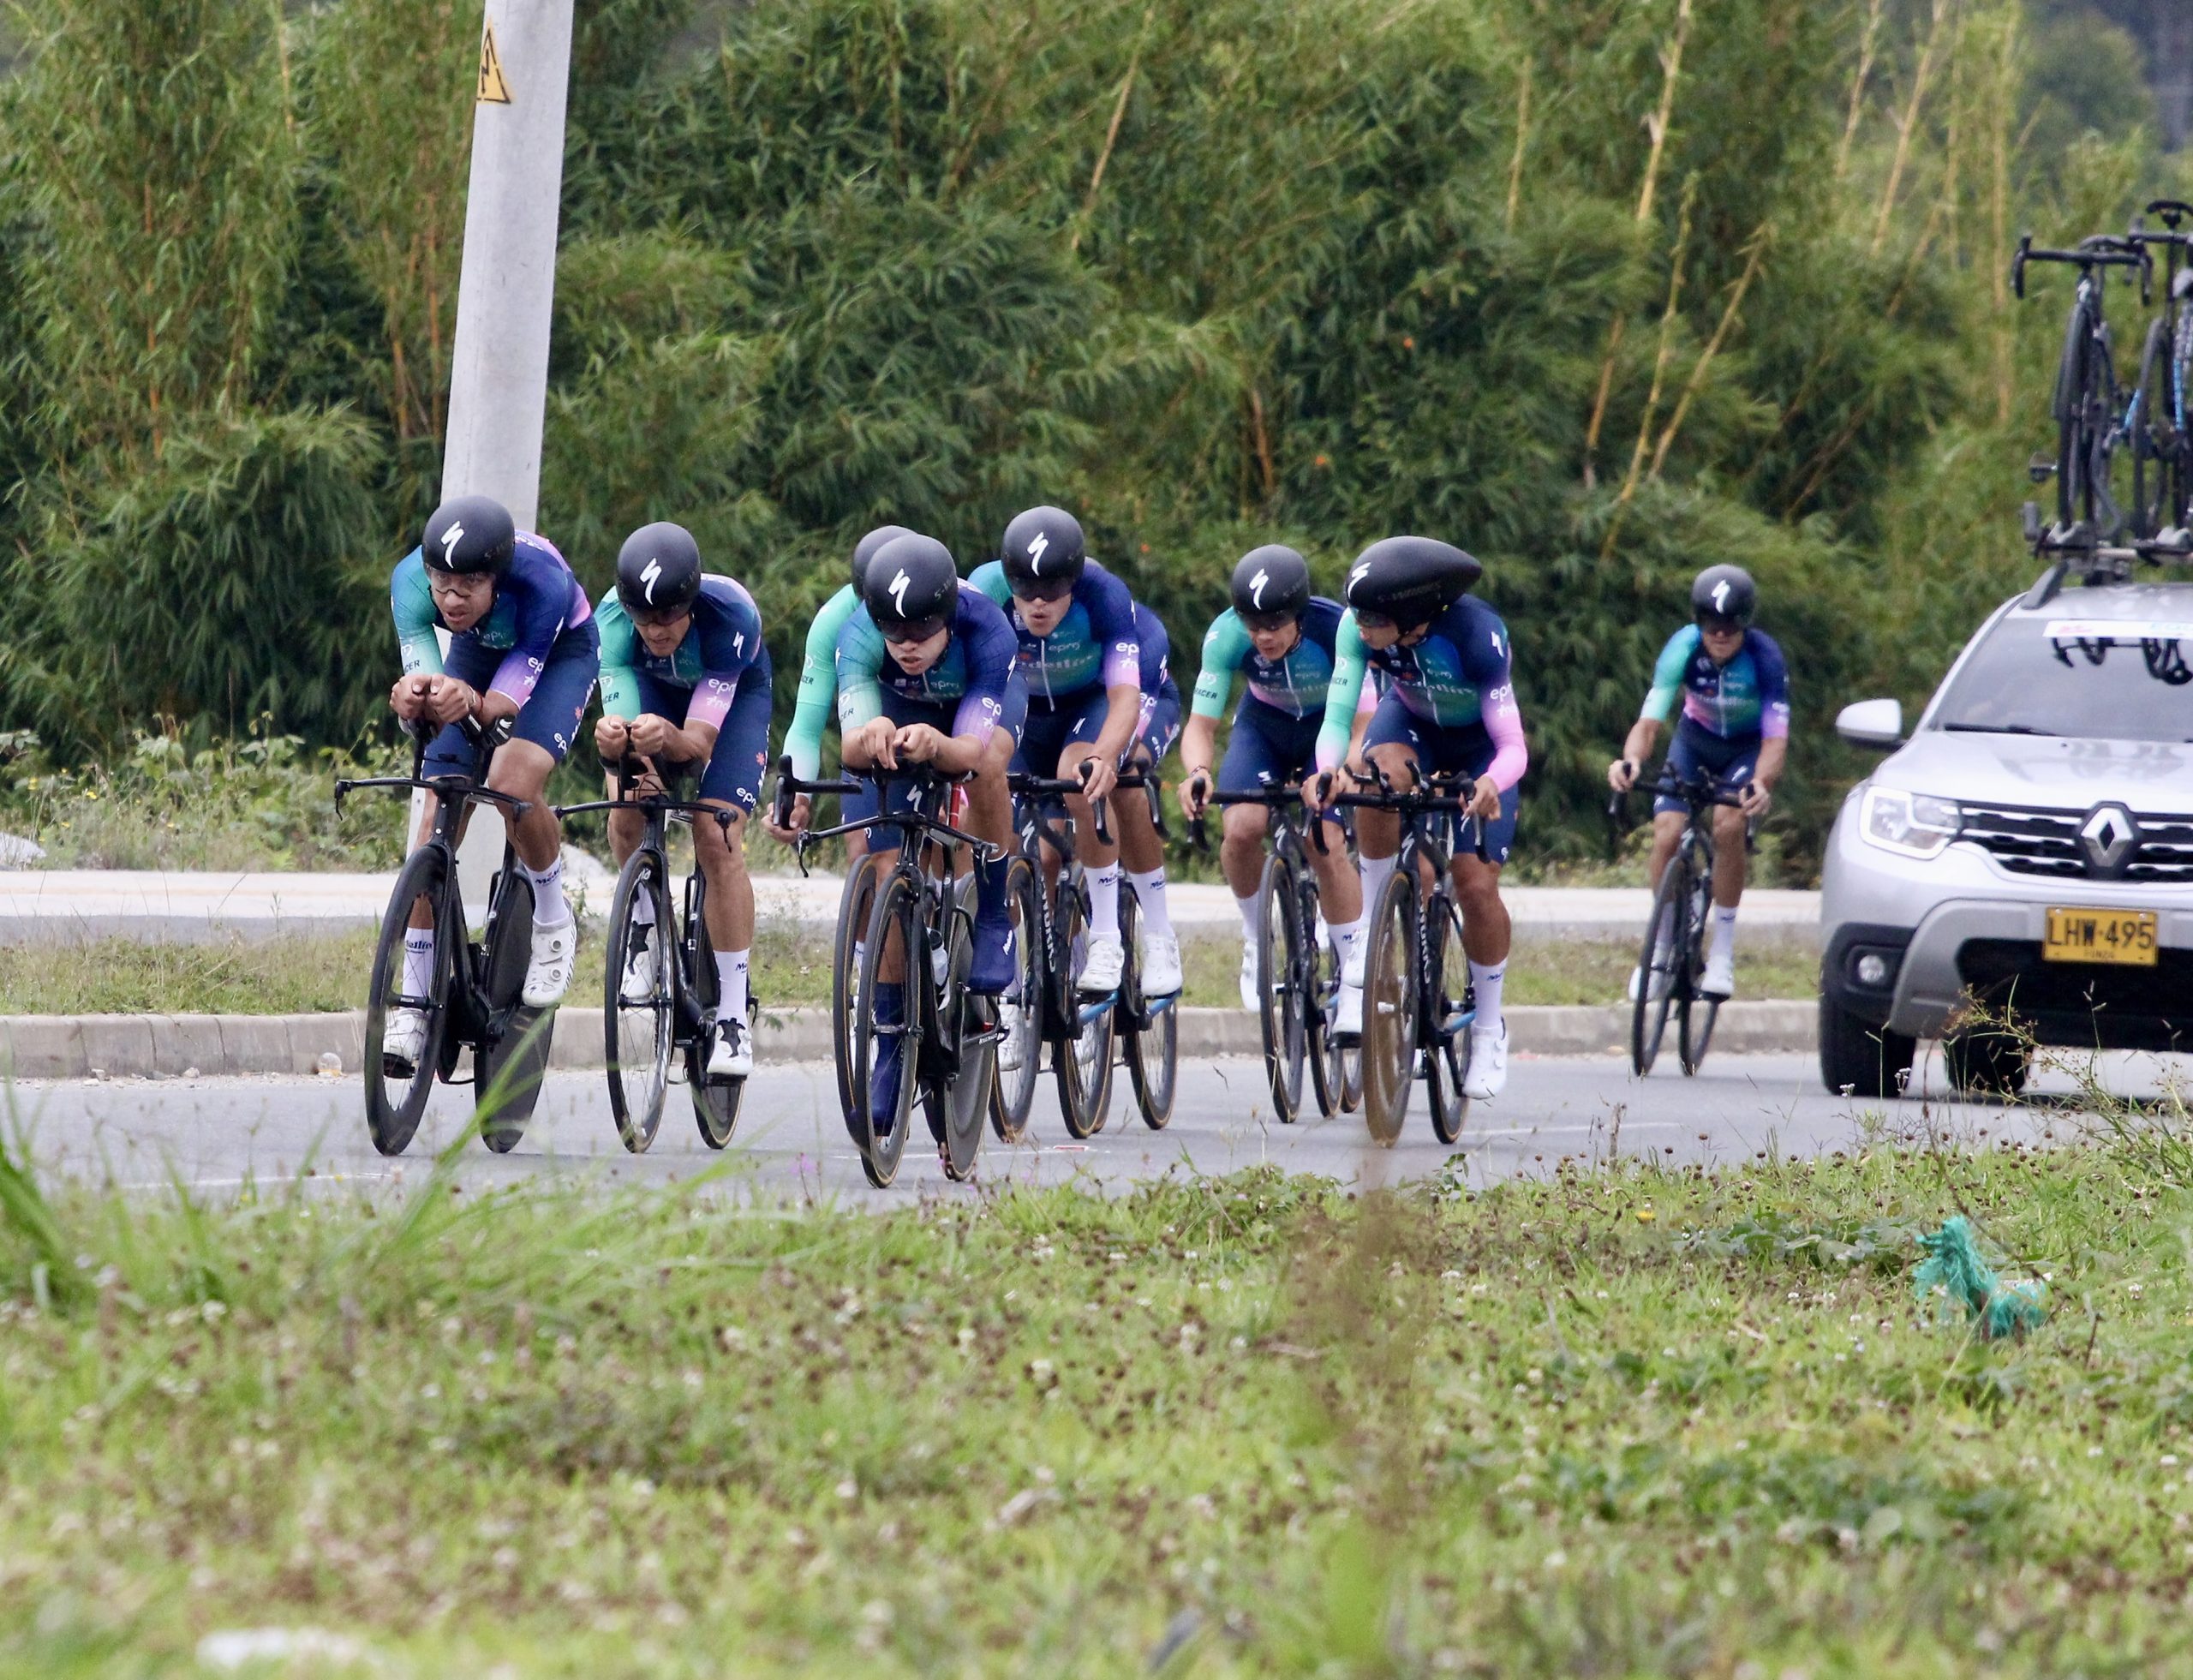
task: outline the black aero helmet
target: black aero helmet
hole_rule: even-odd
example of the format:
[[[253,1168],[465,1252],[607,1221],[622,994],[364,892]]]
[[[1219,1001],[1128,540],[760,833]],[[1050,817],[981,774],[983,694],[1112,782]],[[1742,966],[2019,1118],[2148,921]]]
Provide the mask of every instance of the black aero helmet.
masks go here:
[[[1300,553],[1282,545],[1273,544],[1259,547],[1242,557],[1233,571],[1230,587],[1231,601],[1235,611],[1246,620],[1298,617],[1308,605],[1313,592],[1307,563]]]
[[[501,504],[487,496],[469,495],[450,499],[435,510],[426,523],[421,545],[422,560],[428,568],[446,573],[502,575],[507,569],[514,554],[516,529],[511,515]]]
[[[1718,619],[1748,626],[1757,607],[1756,584],[1747,571],[1733,565],[1716,565],[1700,571],[1692,585],[1691,601],[1694,619]]]
[[[702,559],[696,541],[689,531],[674,523],[659,522],[636,529],[621,546],[617,563],[617,595],[629,614],[672,614],[690,607],[700,592],[702,575]]]
[[[1377,541],[1362,551],[1349,571],[1342,594],[1348,607],[1409,627],[1427,623],[1465,594],[1482,577],[1482,565],[1467,553],[1442,541],[1414,535],[1397,535]]]
[[[898,537],[911,534],[909,528],[895,524],[887,524],[872,529],[856,543],[852,559],[852,581],[857,595],[860,592],[869,563],[879,550]]]
[[[1001,544],[1001,560],[1007,581],[1013,592],[1057,595],[1079,581],[1087,559],[1082,527],[1072,514],[1056,506],[1041,505],[1024,511],[1009,523]]]
[[[956,606],[959,585],[957,565],[946,545],[932,538],[910,532],[888,541],[872,556],[861,586],[861,599],[879,628],[893,639],[923,639],[949,622]]]

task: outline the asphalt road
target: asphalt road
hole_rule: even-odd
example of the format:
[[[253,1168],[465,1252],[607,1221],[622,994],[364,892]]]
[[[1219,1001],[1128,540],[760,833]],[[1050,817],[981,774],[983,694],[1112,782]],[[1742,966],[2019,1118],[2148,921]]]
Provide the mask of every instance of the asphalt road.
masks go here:
[[[1258,1061],[1230,1060],[1183,1066],[1176,1116],[1165,1132],[1143,1126],[1122,1073],[1107,1129],[1084,1145],[1067,1140],[1047,1079],[1020,1145],[986,1143],[980,1176],[988,1182],[1059,1183],[1081,1179],[1109,1188],[1177,1169],[1214,1175],[1266,1162],[1366,1187],[1462,1170],[1472,1183],[1550,1169],[1563,1157],[1656,1155],[1667,1162],[1733,1161],[1765,1151],[1823,1154],[1879,1133],[1972,1140],[2065,1136],[2078,1122],[2075,1082],[2059,1073],[2035,1081],[2047,1099],[2011,1109],[1944,1100],[1923,1077],[1916,1094],[1887,1103],[1855,1103],[1821,1091],[1809,1055],[1735,1055],[1713,1060],[1694,1080],[1668,1068],[1640,1082],[1614,1056],[1518,1059],[1502,1098],[1473,1105],[1463,1145],[1449,1151],[1432,1136],[1420,1089],[1398,1146],[1377,1148],[1356,1115],[1275,1125]],[[384,1160],[368,1144],[356,1079],[261,1079],[22,1084],[14,1108],[45,1172],[151,1191],[177,1181],[210,1197],[312,1170],[315,1188],[396,1189],[426,1179],[435,1151],[469,1124],[469,1091],[441,1091],[407,1157]],[[475,1145],[463,1151],[457,1182],[476,1191],[549,1174],[616,1182],[666,1182],[720,1168],[727,1190],[765,1201],[899,1205],[918,1196],[975,1193],[945,1180],[922,1131],[910,1143],[897,1186],[881,1193],[868,1187],[841,1126],[828,1065],[762,1067],[750,1084],[737,1137],[721,1156],[700,1143],[684,1087],[675,1087],[653,1151],[634,1157],[617,1140],[600,1073],[553,1074],[517,1149],[499,1157]],[[2148,1057],[2103,1059],[2107,1087],[2126,1096],[2154,1091],[2184,1068]]]

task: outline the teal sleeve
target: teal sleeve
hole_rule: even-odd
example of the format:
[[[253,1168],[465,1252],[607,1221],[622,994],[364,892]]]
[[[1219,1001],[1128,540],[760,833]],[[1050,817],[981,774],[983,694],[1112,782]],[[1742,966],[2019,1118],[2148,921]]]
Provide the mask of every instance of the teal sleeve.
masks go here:
[[[837,709],[841,732],[855,729],[883,714],[883,697],[878,675],[885,652],[882,638],[868,613],[862,612],[849,616],[839,636],[836,656]]]
[[[442,674],[444,668],[441,649],[435,631],[436,615],[422,559],[415,550],[397,565],[391,579],[391,607],[398,639],[403,669],[405,674]]]
[[[605,716],[630,720],[640,715],[643,708],[638,685],[635,647],[636,637],[630,620],[613,589],[607,592],[595,608],[601,652],[599,685]]]
[[[1341,763],[1346,756],[1365,673],[1365,652],[1353,610],[1343,614],[1336,631],[1332,676],[1327,693],[1324,716],[1317,740],[1316,756],[1319,768],[1330,768]]]
[[[967,580],[969,583],[1009,613],[1012,598],[1010,586],[1001,561],[993,560],[978,566]]]
[[[1700,642],[1700,633],[1695,625],[1684,627],[1671,637],[1660,655],[1640,716],[1665,724],[1670,717],[1681,692],[1687,667]]]
[[[1251,644],[1246,628],[1235,610],[1229,608],[1212,622],[1203,641],[1201,667],[1192,692],[1191,714],[1221,719],[1233,691],[1234,679]]]
[[[784,751],[792,757],[795,778],[810,780],[819,776],[823,731],[838,688],[836,661],[840,635],[858,604],[855,590],[847,583],[822,607],[807,636],[796,700],[795,713],[784,742]]]

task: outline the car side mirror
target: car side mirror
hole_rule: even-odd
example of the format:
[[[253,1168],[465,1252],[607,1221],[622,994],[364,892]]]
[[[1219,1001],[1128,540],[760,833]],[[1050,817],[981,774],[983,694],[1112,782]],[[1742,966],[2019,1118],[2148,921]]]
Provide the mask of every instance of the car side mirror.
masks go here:
[[[1839,735],[1854,744],[1882,749],[1894,749],[1904,744],[1901,702],[1893,698],[1878,698],[1855,702],[1843,708],[1837,718],[1836,729]]]

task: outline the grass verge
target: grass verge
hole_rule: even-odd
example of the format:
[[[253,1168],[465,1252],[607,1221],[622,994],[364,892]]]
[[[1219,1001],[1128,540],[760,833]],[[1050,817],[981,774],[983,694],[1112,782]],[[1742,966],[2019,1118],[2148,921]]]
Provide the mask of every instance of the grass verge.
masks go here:
[[[0,1667],[61,1677],[163,1671],[223,1629],[308,1625],[362,1654],[357,1672],[694,1675],[774,1668],[840,1672],[1946,1674],[2155,1670],[2186,1650],[2182,1604],[2193,1573],[2193,1372],[2184,1353],[2185,1151],[2127,1138],[2045,1152],[1930,1153],[1881,1137],[1818,1163],[1761,1158],[1704,1173],[1627,1164],[1468,1193],[1455,1183],[1364,1198],[1274,1175],[1154,1184],[1114,1200],[1063,1188],[863,1216],[726,1211],[692,1181],[668,1193],[469,1193],[452,1158],[408,1200],[370,1205],[274,1186],[224,1206],[36,1189],[10,1163],[0,1189]],[[1959,1209],[2052,1289],[2050,1322],[2024,1342],[1981,1345],[1911,1291],[1912,1235]]]
[[[362,1007],[374,937],[369,930],[340,935],[161,945],[114,939],[69,947],[0,947],[0,1014],[122,1013],[306,1013]],[[1592,943],[1519,944],[1510,966],[1505,1000],[1511,1004],[1583,1004],[1622,1002],[1634,954],[1627,946]],[[823,1004],[828,997],[830,945],[824,931],[766,922],[757,932],[753,972],[756,995],[772,1006]],[[1816,988],[1817,959],[1796,947],[1763,942],[1738,954],[1739,996],[1810,997]],[[1183,942],[1186,1002],[1195,1006],[1238,1007],[1238,936],[1192,936]],[[591,1006],[601,1001],[604,941],[597,932],[583,940],[570,1000]]]

